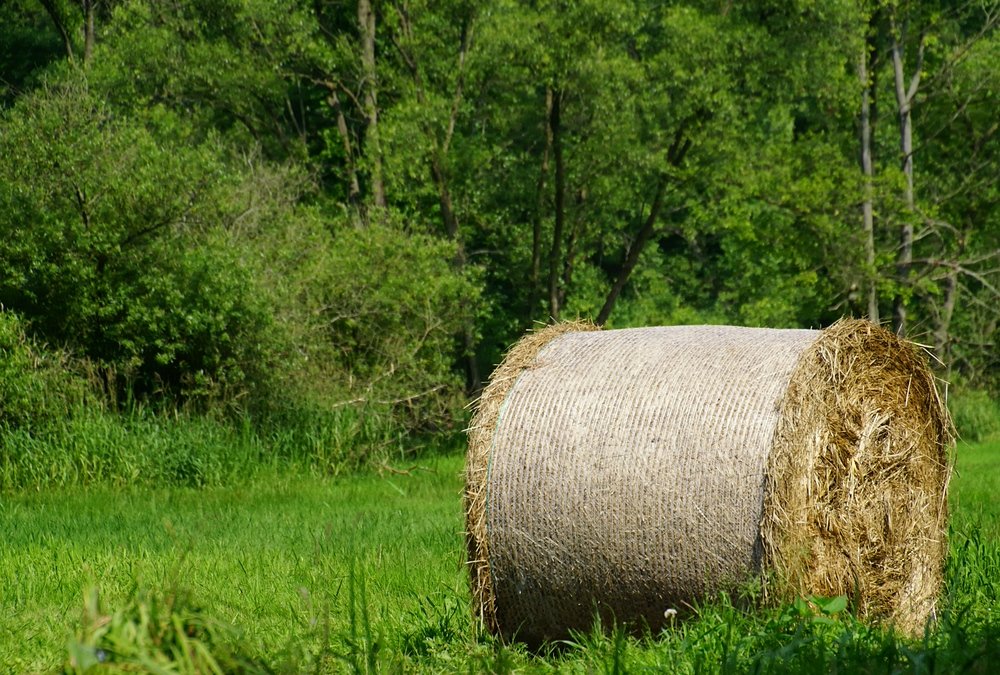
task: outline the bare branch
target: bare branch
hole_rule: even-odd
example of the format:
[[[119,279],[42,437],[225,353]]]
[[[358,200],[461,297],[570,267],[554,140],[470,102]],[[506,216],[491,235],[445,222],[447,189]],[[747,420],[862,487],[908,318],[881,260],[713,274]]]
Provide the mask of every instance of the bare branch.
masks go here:
[[[64,47],[67,57],[70,61],[74,61],[74,52],[71,38],[63,17],[52,0],[39,0],[64,42]]]

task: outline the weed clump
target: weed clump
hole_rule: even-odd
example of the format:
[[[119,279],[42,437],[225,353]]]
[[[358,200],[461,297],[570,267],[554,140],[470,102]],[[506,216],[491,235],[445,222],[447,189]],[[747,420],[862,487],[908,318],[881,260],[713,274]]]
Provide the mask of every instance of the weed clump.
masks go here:
[[[236,628],[210,617],[194,603],[186,591],[176,586],[155,590],[137,586],[123,605],[118,610],[108,611],[103,607],[96,587],[87,591],[81,627],[69,647],[69,655],[62,672],[68,675],[79,675],[97,670],[101,672],[155,672],[222,673],[227,672],[260,673],[270,672],[264,663],[254,656]]]

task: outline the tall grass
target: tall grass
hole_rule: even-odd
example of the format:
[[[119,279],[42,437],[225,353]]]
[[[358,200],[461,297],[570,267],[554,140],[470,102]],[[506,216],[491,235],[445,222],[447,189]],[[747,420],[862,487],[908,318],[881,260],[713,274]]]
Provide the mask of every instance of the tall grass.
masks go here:
[[[214,486],[249,480],[278,470],[336,475],[389,459],[405,452],[400,438],[380,417],[349,407],[270,419],[264,424],[254,424],[248,419],[221,419],[195,414],[154,412],[139,408],[123,413],[109,412],[99,407],[80,407],[68,415],[51,421],[41,428],[0,426],[0,491],[61,487],[79,485]]]
[[[1000,436],[1000,403],[992,398],[987,392],[979,390],[959,390],[949,397],[948,405],[957,431],[960,437],[968,442],[978,442]]]
[[[420,441],[403,434],[414,429],[391,401],[375,401],[362,397],[340,402],[346,395],[330,377],[276,378],[259,401],[248,390],[224,395],[205,383],[203,395],[186,397],[157,394],[137,398],[135,374],[121,375],[113,368],[31,340],[21,318],[0,306],[0,491],[81,485],[141,485],[210,486],[245,481],[276,470],[336,475],[405,455]]]

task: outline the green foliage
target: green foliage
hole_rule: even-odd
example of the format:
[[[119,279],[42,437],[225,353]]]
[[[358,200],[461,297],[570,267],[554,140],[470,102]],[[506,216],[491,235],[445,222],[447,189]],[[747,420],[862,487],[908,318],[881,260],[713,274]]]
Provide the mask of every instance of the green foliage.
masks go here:
[[[64,344],[117,375],[137,395],[161,394],[182,401],[193,398],[234,398],[257,383],[253,377],[267,372],[274,347],[271,310],[256,293],[254,279],[220,232],[224,216],[216,206],[238,176],[231,176],[211,145],[189,148],[158,140],[148,130],[120,118],[90,92],[85,83],[70,75],[67,80],[25,97],[0,120],[0,151],[11,160],[0,167],[0,302],[27,319],[33,333],[50,342]]]
[[[338,227],[314,286],[316,307],[339,368],[348,375],[353,394],[376,408],[389,409],[409,430],[454,429],[463,408],[463,383],[455,371],[457,349],[463,329],[475,317],[479,291],[472,269],[456,270],[453,262],[457,253],[455,245],[423,234],[406,234],[397,227],[374,224],[366,228]]]
[[[12,0],[1,5],[0,303],[21,315],[30,335],[94,366],[111,405],[137,398],[147,405],[250,417],[262,435],[328,438],[317,428],[357,428],[324,416],[331,410],[370,420],[356,429],[373,454],[400,445],[400,432],[458,429],[464,400],[524,329],[550,316],[596,318],[623,279],[608,326],[707,322],[814,328],[869,311],[869,287],[884,320],[898,296],[913,338],[932,345],[946,375],[998,395],[999,227],[997,97],[1000,53],[994,0],[984,4],[813,2],[523,2],[512,0],[371,3],[376,28],[370,64],[355,3],[122,0],[95,3],[96,43],[87,49],[86,13],[70,0]],[[907,204],[891,46],[900,37],[907,79],[920,52],[923,72],[912,102],[916,202]],[[870,189],[858,166],[858,121],[864,91],[872,94],[874,175]],[[870,193],[875,220],[870,261],[859,206]],[[897,264],[902,226],[914,227],[913,264]],[[867,44],[867,82],[857,73]],[[374,201],[378,182],[384,183],[385,205]]]
[[[27,89],[34,85],[39,71],[52,62],[66,57],[61,41],[50,21],[33,7],[31,0],[18,0],[0,3],[0,24],[3,28],[3,38],[0,42],[0,108],[6,107]]]
[[[149,109],[161,106],[185,118],[190,134],[200,139],[217,132],[236,147],[260,146],[269,158],[303,158],[306,129],[313,127],[314,108],[324,109],[321,95],[301,89],[300,77],[313,74],[312,60],[316,58],[311,10],[293,4],[263,0],[248,2],[184,2],[167,8],[156,2],[129,0],[115,7],[103,37],[102,49],[90,70],[92,81],[114,107],[140,119],[149,115]]]

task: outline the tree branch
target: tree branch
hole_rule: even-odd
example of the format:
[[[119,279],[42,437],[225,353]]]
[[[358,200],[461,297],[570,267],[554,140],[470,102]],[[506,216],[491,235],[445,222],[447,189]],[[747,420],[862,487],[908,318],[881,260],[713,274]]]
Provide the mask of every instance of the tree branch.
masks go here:
[[[628,280],[639,259],[641,253],[652,234],[661,209],[668,179],[666,174],[661,174],[657,181],[654,198],[648,215],[646,219],[629,248],[621,269],[595,321],[597,325],[602,326],[606,323],[620,294]]]
[[[74,52],[70,36],[64,20],[53,0],[39,0],[63,40],[67,56],[70,61],[74,61]]]

